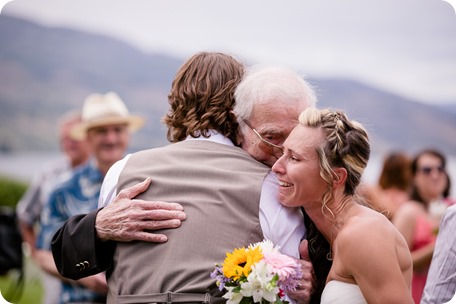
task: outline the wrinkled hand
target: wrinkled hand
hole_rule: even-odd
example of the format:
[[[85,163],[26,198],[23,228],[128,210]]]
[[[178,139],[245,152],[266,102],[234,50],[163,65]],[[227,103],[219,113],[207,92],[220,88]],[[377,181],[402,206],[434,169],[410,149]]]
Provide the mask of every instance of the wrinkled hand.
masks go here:
[[[183,208],[180,204],[155,201],[148,201],[132,199],[146,190],[152,181],[149,177],[145,181],[120,191],[112,203],[98,212],[95,226],[98,238],[104,241],[111,240],[125,242],[136,240],[140,241],[155,242],[161,243],[167,241],[167,237],[163,234],[155,234],[150,231],[161,229],[170,228],[177,228],[186,217]]]
[[[294,300],[297,303],[301,304],[305,304],[309,303],[312,294],[315,288],[315,279],[313,267],[310,261],[308,250],[308,240],[302,240],[299,246],[299,251],[301,258],[300,260],[297,260],[301,265],[303,275],[298,287],[297,290],[293,291],[287,292],[287,296]]]

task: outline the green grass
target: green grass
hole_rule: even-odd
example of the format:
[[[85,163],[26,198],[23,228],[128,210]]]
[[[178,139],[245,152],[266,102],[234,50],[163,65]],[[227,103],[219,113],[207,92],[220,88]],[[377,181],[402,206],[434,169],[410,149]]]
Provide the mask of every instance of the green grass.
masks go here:
[[[8,177],[0,176],[0,205],[13,207],[14,208],[19,200],[25,192],[27,188],[27,184],[17,180]]]
[[[39,268],[28,258],[25,258],[25,267],[24,286],[22,294],[20,298],[12,303],[17,304],[42,304],[43,290],[41,283],[41,276]],[[3,296],[6,297],[7,292],[12,285],[14,288],[15,280],[15,274],[12,270],[7,276],[0,276],[0,290]],[[11,302],[10,299],[6,298],[7,301]]]
[[[11,303],[16,304],[45,304],[42,300],[44,292],[41,283],[41,271],[31,259],[25,256],[24,261],[25,265],[24,284],[22,293],[20,297],[14,301],[8,298],[8,293],[16,288],[17,281],[15,279],[17,274],[14,270],[4,276],[0,276],[0,291],[5,299]],[[10,207],[14,209],[17,203],[27,189],[27,184],[17,180],[4,176],[0,176],[0,205]]]
[[[13,271],[4,276],[0,276],[0,291],[5,299],[9,302],[15,304],[42,304],[43,290],[41,283],[41,273],[39,269],[30,258],[26,257],[24,259],[25,266],[24,283],[22,294],[18,299],[12,301],[8,296],[9,292],[15,289],[17,284],[15,279],[17,276],[17,272]],[[14,209],[17,203],[26,190],[27,185],[24,183],[8,177],[0,176],[0,205],[10,207]]]

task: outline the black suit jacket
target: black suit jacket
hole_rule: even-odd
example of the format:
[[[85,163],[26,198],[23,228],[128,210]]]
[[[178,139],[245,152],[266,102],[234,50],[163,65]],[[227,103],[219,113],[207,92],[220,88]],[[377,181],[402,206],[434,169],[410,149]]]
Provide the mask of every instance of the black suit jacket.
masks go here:
[[[68,219],[65,223],[54,235],[52,239],[51,246],[53,257],[59,273],[64,277],[76,280],[85,277],[105,271],[109,268],[113,260],[113,256],[115,248],[115,243],[110,241],[103,242],[97,238],[96,234],[95,225],[96,216],[100,208],[87,214],[76,215]]]

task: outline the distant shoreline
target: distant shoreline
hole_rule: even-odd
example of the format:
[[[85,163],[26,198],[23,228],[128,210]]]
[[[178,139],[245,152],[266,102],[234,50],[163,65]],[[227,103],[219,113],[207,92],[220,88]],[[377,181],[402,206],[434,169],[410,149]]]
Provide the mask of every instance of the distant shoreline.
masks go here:
[[[63,156],[57,151],[29,151],[31,152],[9,153],[0,153],[0,176],[8,177],[14,179],[28,183],[32,180],[33,176],[47,164]],[[377,182],[377,179],[381,169],[383,156],[372,156],[366,169],[363,175],[363,181],[373,184]],[[448,163],[447,166],[452,182],[451,196],[456,198],[456,155],[454,156],[447,156]]]

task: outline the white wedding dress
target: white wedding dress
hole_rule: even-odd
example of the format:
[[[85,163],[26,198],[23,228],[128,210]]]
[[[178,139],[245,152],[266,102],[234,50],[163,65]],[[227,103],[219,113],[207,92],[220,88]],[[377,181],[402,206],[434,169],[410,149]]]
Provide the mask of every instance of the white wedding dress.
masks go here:
[[[367,304],[367,303],[358,285],[334,280],[327,283],[323,291],[321,299],[321,304],[348,304],[346,303],[355,304]]]

